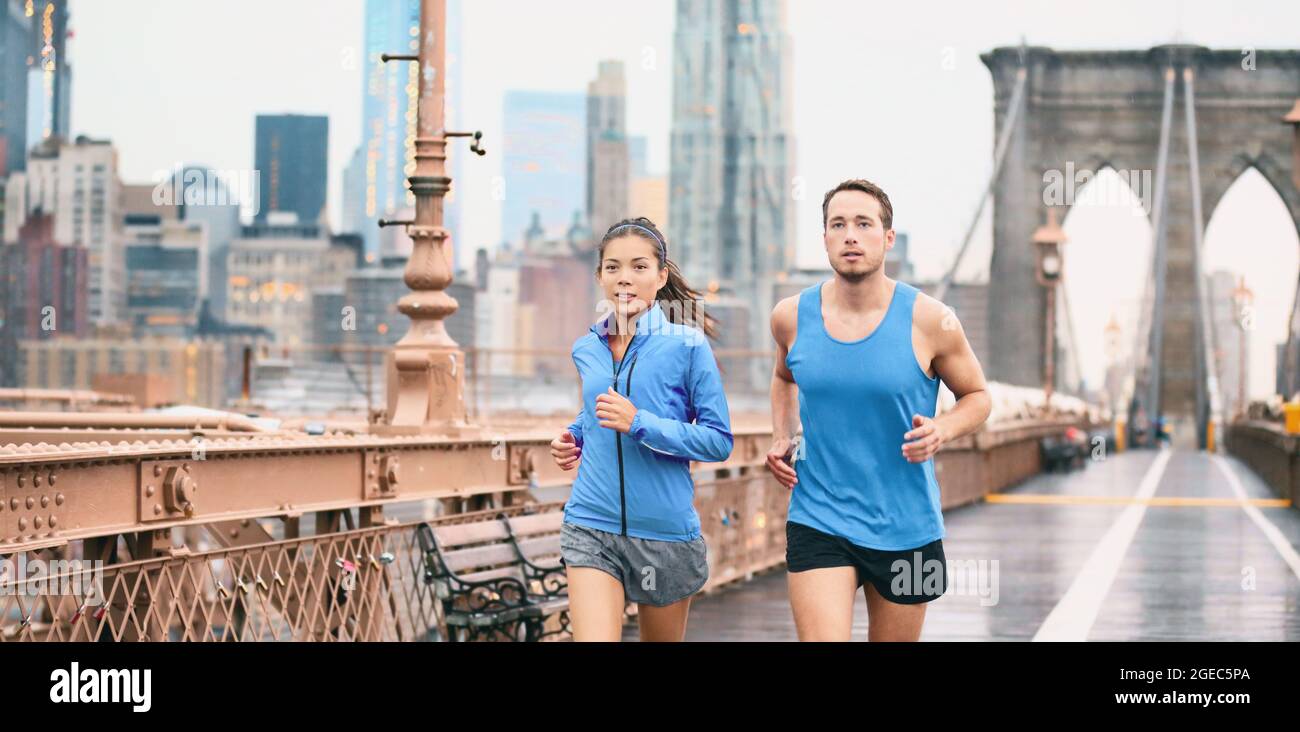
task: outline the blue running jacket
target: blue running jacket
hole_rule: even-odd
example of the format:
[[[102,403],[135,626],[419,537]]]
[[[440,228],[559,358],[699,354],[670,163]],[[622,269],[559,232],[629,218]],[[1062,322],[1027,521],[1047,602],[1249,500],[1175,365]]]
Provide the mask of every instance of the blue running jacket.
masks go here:
[[[564,521],[621,535],[654,540],[689,541],[701,535],[700,522],[693,504],[694,486],[690,471],[690,461],[714,462],[727,460],[733,446],[728,407],[719,371],[707,338],[700,329],[670,322],[657,301],[635,321],[635,333],[622,360],[615,361],[608,340],[608,318],[597,322],[573,344],[572,357],[582,383],[583,409],[568,429],[583,449],[577,475],[564,511]],[[628,434],[600,426],[595,400],[612,386],[638,409]]]

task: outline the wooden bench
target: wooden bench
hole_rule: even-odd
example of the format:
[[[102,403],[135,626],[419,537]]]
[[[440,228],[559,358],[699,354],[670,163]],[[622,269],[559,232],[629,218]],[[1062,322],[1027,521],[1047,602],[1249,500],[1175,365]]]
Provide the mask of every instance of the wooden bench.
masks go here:
[[[534,641],[569,631],[567,583],[564,567],[559,563],[559,535],[563,512],[551,511],[546,513],[496,518],[488,521],[438,526],[423,523],[416,529],[423,556],[425,582],[434,586],[448,632],[448,640],[515,640]],[[559,629],[545,631],[546,619],[558,615]]]

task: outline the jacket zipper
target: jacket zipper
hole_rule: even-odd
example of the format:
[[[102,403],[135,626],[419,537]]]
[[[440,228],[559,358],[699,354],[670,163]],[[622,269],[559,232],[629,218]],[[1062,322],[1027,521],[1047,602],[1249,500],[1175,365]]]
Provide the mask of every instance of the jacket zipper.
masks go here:
[[[623,454],[621,442],[622,432],[616,432],[616,447],[618,459],[620,490],[621,535],[627,537],[627,524]],[[636,359],[639,354],[633,354],[629,368],[629,374],[625,382],[626,393],[623,395],[630,398],[630,390],[631,378],[635,367]],[[621,365],[616,363],[611,348],[611,363],[614,371],[613,386],[617,394],[617,378],[621,370]],[[625,360],[628,355],[625,351]],[[629,341],[629,351],[631,345]]]

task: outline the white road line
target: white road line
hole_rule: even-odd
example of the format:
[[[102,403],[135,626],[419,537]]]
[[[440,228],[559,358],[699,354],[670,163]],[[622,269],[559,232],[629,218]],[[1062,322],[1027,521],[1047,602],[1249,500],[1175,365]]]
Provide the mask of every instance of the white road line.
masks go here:
[[[1097,544],[1065,594],[1058,602],[1034,636],[1032,641],[1085,641],[1114,580],[1115,576],[1147,508],[1146,502],[1137,502],[1126,507]],[[1161,450],[1145,474],[1135,495],[1136,499],[1149,499],[1154,493],[1173,451],[1167,448]]]
[[[1242,503],[1241,506],[1248,516],[1260,529],[1298,578],[1300,578],[1300,555],[1278,528],[1255,506],[1248,503]],[[1226,477],[1234,493],[1239,500],[1246,501],[1248,497],[1239,479],[1222,456],[1215,454],[1213,460]]]

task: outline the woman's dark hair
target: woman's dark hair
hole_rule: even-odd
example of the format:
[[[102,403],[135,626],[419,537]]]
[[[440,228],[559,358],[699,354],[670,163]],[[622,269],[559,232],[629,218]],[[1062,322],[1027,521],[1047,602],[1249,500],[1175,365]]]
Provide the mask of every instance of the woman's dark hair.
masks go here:
[[[668,271],[667,283],[656,293],[656,300],[670,306],[661,308],[669,322],[700,328],[709,338],[716,339],[718,320],[705,312],[703,295],[688,285],[676,264],[667,258],[664,236],[648,218],[638,217],[619,221],[610,227],[601,239],[598,249],[597,274],[599,273],[607,244],[612,240],[627,235],[637,236],[655,245],[659,267]]]

